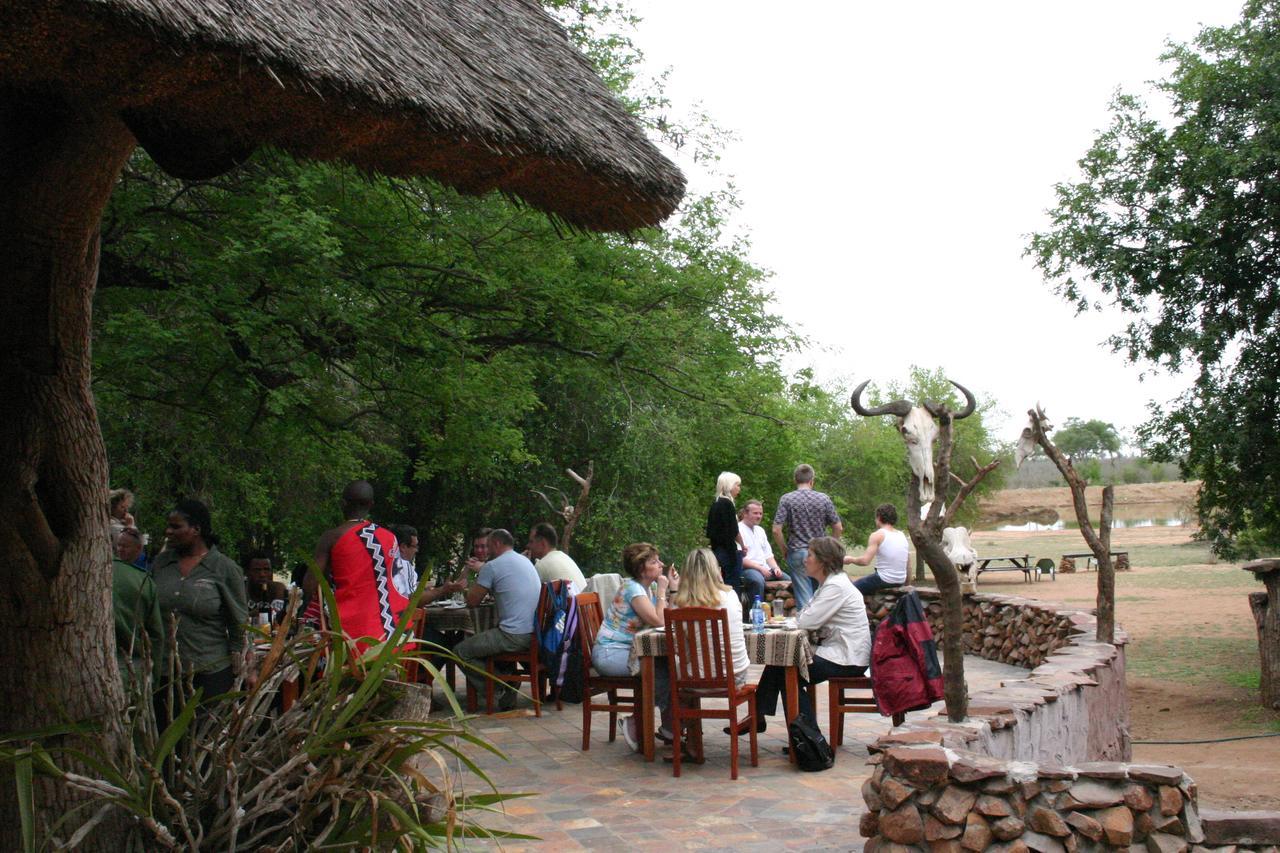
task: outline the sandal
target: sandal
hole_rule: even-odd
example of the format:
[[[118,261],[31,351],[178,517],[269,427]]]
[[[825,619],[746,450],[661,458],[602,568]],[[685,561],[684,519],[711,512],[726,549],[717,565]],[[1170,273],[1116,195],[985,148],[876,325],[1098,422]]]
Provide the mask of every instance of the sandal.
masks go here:
[[[687,743],[682,744],[682,762],[687,762],[700,765],[705,763],[705,756],[691,752]],[[671,750],[663,756],[663,761],[669,764],[674,763],[674,750]]]

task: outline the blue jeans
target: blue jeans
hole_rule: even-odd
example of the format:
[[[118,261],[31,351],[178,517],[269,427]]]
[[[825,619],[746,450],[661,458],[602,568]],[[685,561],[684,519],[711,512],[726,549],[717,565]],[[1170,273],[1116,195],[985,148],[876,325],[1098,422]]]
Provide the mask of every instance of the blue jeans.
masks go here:
[[[748,597],[749,601],[753,602],[758,597],[763,601],[765,590],[765,579],[763,574],[759,571],[755,569],[743,568],[741,576],[742,590]]]
[[[883,589],[896,588],[903,584],[886,582],[874,570],[871,574],[859,578],[854,582],[854,586],[865,596],[873,594]]]
[[[786,558],[788,570],[792,583],[792,590],[797,610],[802,609],[808,605],[816,591],[816,587],[813,581],[806,573],[804,563],[808,553],[807,547],[788,550]]]
[[[627,676],[631,675],[628,665],[631,650],[629,646],[615,645],[596,645],[592,650],[591,663],[598,673],[605,676]],[[665,716],[670,705],[670,691],[669,668],[666,658],[655,658],[654,663],[654,703]]]

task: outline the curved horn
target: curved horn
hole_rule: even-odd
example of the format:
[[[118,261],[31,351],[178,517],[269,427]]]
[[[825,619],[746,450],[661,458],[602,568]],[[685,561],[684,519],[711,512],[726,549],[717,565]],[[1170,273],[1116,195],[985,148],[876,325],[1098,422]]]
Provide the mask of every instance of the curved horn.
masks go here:
[[[860,384],[854,391],[851,397],[850,404],[854,411],[861,416],[868,417],[889,414],[904,418],[909,414],[911,407],[910,403],[905,400],[898,400],[870,409],[863,407],[860,401],[861,394],[871,380],[867,380]]]
[[[953,419],[961,419],[973,414],[976,408],[976,401],[974,395],[966,388],[953,380],[947,380],[964,394],[966,401],[965,407],[960,411],[953,414]]]

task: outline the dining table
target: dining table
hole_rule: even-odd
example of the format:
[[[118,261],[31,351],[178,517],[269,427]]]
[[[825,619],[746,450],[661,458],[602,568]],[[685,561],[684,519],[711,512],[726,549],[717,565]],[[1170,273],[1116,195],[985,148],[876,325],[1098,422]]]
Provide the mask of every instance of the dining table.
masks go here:
[[[741,625],[750,663],[785,667],[786,685],[784,715],[789,730],[790,724],[799,714],[799,678],[808,678],[808,667],[814,658],[809,632],[795,627],[793,618],[782,624],[767,625],[761,633],[754,632],[751,625]],[[629,661],[632,673],[641,675],[641,711],[640,730],[644,760],[651,762],[655,760],[654,677],[656,660],[667,656],[667,638],[663,628],[648,628],[636,632]]]
[[[453,632],[460,632],[468,634],[477,634],[498,626],[497,604],[490,602],[471,607],[454,605],[449,603],[435,603],[424,606],[426,625],[444,633]]]

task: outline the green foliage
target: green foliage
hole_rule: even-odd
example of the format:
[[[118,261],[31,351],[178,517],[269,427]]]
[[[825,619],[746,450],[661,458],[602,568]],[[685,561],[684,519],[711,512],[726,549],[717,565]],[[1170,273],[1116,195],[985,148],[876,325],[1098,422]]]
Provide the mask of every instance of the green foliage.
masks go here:
[[[29,849],[76,849],[102,822],[127,817],[125,850],[404,849],[453,848],[461,838],[528,838],[485,828],[474,819],[492,804],[523,795],[498,792],[455,797],[453,759],[490,784],[463,749],[498,750],[471,732],[451,690],[443,688],[454,714],[427,718],[420,686],[394,681],[411,655],[438,677],[437,664],[402,645],[409,615],[385,643],[358,656],[336,619],[332,631],[285,637],[299,600],[294,596],[284,625],[264,657],[256,687],[238,681],[234,692],[207,698],[180,679],[171,705],[172,722],[157,732],[149,664],[140,668],[141,677],[131,683],[124,717],[106,724],[121,726],[130,748],[121,755],[106,755],[92,725],[61,726],[34,733],[9,733],[0,738],[0,761],[15,767]],[[85,794],[84,805],[40,829],[40,845],[28,825],[33,772]],[[307,685],[289,711],[273,712],[282,681],[301,678]],[[333,614],[337,613],[330,588],[320,582]],[[319,659],[326,661],[324,676],[311,674]],[[176,656],[176,641],[171,638],[170,657]]]
[[[1167,127],[1149,115],[1140,98],[1123,93],[1113,101],[1113,121],[1080,162],[1082,180],[1058,186],[1051,229],[1032,237],[1028,250],[1047,279],[1082,311],[1107,301],[1135,319],[1111,343],[1133,361],[1147,361],[1171,370],[1194,369],[1195,386],[1163,409],[1157,408],[1139,435],[1156,459],[1181,461],[1185,475],[1203,480],[1199,501],[1201,532],[1222,556],[1248,555],[1280,545],[1280,378],[1280,287],[1280,252],[1276,252],[1280,221],[1280,135],[1280,103],[1273,94],[1280,69],[1280,4],[1274,0],[1250,0],[1238,25],[1205,28],[1191,45],[1172,45],[1164,57],[1172,68],[1157,90],[1171,104],[1173,120]]]
[[[1083,420],[1076,418],[1068,418],[1063,426],[1056,431],[1052,437],[1053,441],[1062,452],[1074,457],[1088,457],[1097,458],[1107,454],[1114,456],[1120,451],[1121,441],[1114,425],[1097,419]]]

